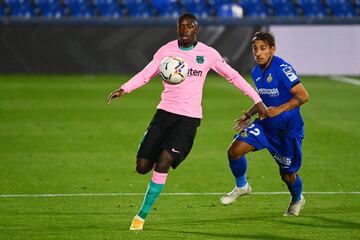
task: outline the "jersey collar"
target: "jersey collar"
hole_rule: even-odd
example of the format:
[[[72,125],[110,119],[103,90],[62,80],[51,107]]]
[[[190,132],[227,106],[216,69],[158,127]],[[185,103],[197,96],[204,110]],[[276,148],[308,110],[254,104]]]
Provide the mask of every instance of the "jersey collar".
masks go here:
[[[179,42],[178,41],[178,45],[181,50],[188,51],[193,49],[193,47],[194,49],[197,44],[197,42],[193,42],[195,43],[191,46],[189,47],[184,47],[180,46]]]

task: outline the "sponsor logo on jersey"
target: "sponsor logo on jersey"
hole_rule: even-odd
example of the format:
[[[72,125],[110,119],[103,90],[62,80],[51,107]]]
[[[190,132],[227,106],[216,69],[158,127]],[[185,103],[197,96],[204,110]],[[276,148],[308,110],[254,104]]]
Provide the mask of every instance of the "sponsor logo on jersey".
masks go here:
[[[269,95],[270,97],[274,97],[279,96],[279,90],[276,88],[270,88],[272,89],[264,88],[259,88],[258,91],[259,94],[262,95]]]
[[[283,71],[289,79],[292,82],[298,79],[297,75],[295,74],[293,69],[291,69],[293,68],[289,66],[287,67],[286,67],[282,69]]]
[[[267,82],[270,83],[273,79],[271,73],[270,73],[267,78]]]
[[[202,76],[202,71],[190,68],[188,71],[188,76]]]
[[[285,157],[280,155],[276,153],[275,153],[273,157],[274,157],[275,160],[279,163],[283,165],[290,166],[291,162],[291,159],[289,157]]]
[[[201,64],[204,63],[204,56],[196,56],[196,59],[197,63]]]
[[[256,82],[260,80],[262,78],[260,77],[259,77],[255,79]]]

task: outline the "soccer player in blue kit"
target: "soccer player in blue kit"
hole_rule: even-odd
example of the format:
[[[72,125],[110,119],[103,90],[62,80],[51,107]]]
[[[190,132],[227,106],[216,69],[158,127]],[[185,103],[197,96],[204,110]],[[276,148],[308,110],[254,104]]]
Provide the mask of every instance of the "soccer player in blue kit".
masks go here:
[[[281,178],[286,184],[291,195],[290,203],[283,216],[298,216],[305,203],[305,200],[302,194],[302,180],[297,173],[301,165],[302,155],[301,145],[304,135],[303,122],[300,112],[300,106],[308,101],[309,96],[292,66],[279,57],[274,55],[276,49],[274,36],[270,33],[266,32],[256,32],[252,40],[252,47],[254,58],[257,63],[252,72],[252,78],[259,94],[267,108],[268,119],[256,119],[251,124],[251,116],[257,112],[254,106],[244,113],[243,116],[235,121],[235,130],[240,131],[236,136],[228,150],[228,154],[229,164],[236,181],[236,186],[232,191],[223,196],[220,200],[222,204],[226,205],[235,201],[238,197],[250,194],[252,190],[246,179],[247,161],[245,155],[250,152],[260,150],[266,148],[274,158],[279,167]]]

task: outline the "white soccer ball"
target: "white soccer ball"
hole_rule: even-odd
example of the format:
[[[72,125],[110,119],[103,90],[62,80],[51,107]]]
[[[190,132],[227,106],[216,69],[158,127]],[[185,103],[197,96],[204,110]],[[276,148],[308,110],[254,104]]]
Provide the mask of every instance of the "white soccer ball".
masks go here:
[[[159,74],[162,79],[166,82],[170,84],[178,84],[182,82],[186,79],[188,71],[188,67],[186,63],[182,58],[176,57],[170,56],[172,57],[165,57],[161,62],[159,68]]]

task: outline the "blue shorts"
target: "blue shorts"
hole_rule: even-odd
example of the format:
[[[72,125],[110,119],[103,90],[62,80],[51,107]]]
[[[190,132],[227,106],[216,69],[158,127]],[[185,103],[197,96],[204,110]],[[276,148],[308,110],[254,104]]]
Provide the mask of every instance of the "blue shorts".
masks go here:
[[[301,145],[302,147],[303,134],[299,134],[301,135],[296,137],[283,136],[279,136],[280,134],[275,135],[269,131],[262,127],[260,120],[256,120],[245,128],[238,134],[235,137],[235,139],[245,142],[253,146],[258,150],[265,148],[268,150],[275,160],[279,167],[281,173],[291,174],[298,171],[301,165],[302,158],[302,154]]]

